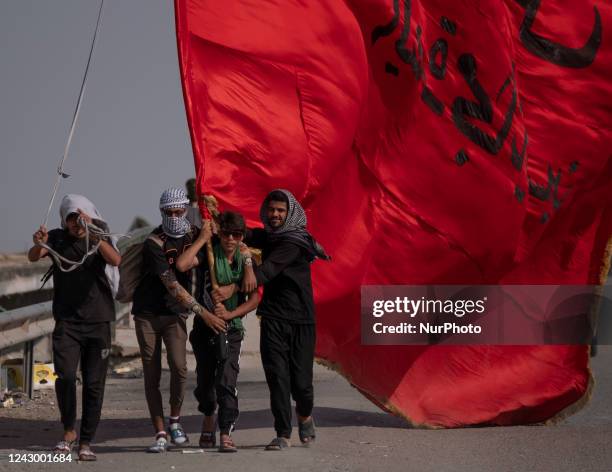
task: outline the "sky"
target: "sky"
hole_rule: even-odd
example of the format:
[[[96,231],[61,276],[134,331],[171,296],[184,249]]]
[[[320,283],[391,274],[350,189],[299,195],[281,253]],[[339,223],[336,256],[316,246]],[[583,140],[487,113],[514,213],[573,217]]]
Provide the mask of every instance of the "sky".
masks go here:
[[[135,216],[142,216],[157,225],[160,218],[157,206],[160,193],[167,187],[180,186],[195,173],[180,81],[174,23],[173,1],[167,0],[105,0],[101,23],[79,119],[64,170],[71,178],[63,179],[49,221],[50,228],[59,226],[58,206],[62,196],[68,193],[82,194],[91,199],[115,232],[125,232]],[[1,145],[0,196],[0,253],[26,251],[31,245],[31,235],[42,222],[47,210],[59,161],[63,152],[85,68],[101,0],[3,0],[0,18],[0,141]]]

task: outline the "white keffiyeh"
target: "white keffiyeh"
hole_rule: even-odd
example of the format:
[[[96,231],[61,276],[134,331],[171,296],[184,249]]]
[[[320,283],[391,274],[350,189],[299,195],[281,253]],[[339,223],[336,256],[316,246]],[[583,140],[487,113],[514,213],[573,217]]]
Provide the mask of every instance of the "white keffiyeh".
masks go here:
[[[80,210],[92,218],[93,224],[107,233],[111,232],[108,224],[91,201],[82,195],[74,194],[67,194],[62,199],[59,210],[62,228],[66,229],[66,220],[70,214],[76,213]],[[116,294],[119,286],[119,271],[118,267],[112,266],[106,263],[105,274],[108,280],[113,296],[113,298]],[[117,250],[117,236],[108,236],[108,242]]]

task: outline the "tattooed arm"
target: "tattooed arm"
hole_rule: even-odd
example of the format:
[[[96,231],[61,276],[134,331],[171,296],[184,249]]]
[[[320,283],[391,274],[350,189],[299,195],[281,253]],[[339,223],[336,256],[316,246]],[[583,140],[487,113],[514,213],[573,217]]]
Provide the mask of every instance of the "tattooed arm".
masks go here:
[[[185,272],[199,265],[197,254],[206,243],[211,240],[212,232],[210,220],[204,220],[203,225],[195,241],[177,258],[176,265],[176,269],[180,272]]]
[[[203,319],[204,323],[212,330],[216,333],[226,330],[225,321],[212,314],[196,301],[180,284],[177,280],[173,270],[169,269],[160,274],[160,279],[170,294],[180,305],[188,310],[192,311]]]

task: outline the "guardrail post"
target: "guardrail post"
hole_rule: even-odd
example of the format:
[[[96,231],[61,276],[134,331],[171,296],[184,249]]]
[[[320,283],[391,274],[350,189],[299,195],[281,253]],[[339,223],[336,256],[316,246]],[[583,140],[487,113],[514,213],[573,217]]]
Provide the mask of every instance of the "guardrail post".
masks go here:
[[[24,376],[23,380],[24,384],[23,387],[24,391],[28,396],[31,400],[33,397],[33,370],[34,358],[33,354],[34,344],[33,340],[24,343],[23,370]]]

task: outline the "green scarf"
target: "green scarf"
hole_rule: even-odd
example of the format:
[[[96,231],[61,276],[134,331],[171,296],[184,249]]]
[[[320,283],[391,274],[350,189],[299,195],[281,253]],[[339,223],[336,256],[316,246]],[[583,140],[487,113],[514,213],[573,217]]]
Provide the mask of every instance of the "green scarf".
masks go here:
[[[220,286],[229,285],[235,283],[239,285],[243,278],[244,258],[237,247],[233,257],[235,264],[230,264],[219,242],[213,246],[215,262],[215,268],[217,280]],[[234,293],[231,297],[223,302],[226,309],[229,311],[235,310],[238,305],[238,294]],[[229,322],[229,326],[243,331],[243,326],[240,318],[234,318]]]

